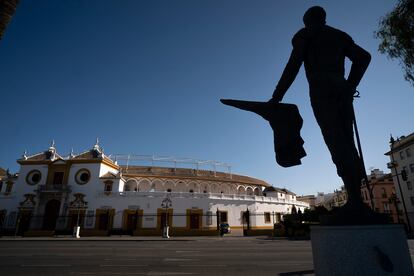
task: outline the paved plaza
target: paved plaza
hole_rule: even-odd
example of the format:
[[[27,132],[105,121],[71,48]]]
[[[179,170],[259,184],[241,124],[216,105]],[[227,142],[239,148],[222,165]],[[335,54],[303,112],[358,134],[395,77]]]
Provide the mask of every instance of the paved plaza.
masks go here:
[[[313,275],[313,266],[310,241],[276,240],[263,237],[179,237],[166,240],[156,237],[139,238],[119,237],[103,238],[83,238],[79,240],[74,240],[70,238],[32,238],[0,239],[0,261],[1,275],[148,275],[292,275]],[[414,253],[414,241],[409,241],[412,258]]]

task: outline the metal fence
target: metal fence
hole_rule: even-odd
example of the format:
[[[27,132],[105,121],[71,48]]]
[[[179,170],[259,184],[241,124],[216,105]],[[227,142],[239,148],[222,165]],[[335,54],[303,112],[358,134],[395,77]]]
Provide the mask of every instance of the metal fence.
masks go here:
[[[33,235],[71,235],[75,226],[80,226],[82,233],[89,235],[160,235],[164,226],[170,226],[172,233],[179,235],[218,235],[221,224],[229,223],[231,228],[243,230],[244,235],[261,234],[274,235],[276,230],[281,228],[298,227],[309,224],[319,223],[305,214],[300,213],[292,216],[274,212],[255,213],[248,211],[241,212],[239,218],[229,218],[227,211],[205,212],[199,210],[193,211],[189,210],[185,213],[173,213],[168,210],[154,214],[144,214],[141,210],[116,212],[111,210],[98,213],[80,211],[71,213],[65,216],[52,217],[48,216],[35,216],[27,212],[0,214],[0,235],[24,236]],[[389,222],[405,224],[405,214],[387,212],[390,218]]]
[[[113,212],[109,211],[91,215],[84,212],[75,212],[69,215],[53,217],[47,216],[36,216],[29,213],[13,213],[6,215],[0,216],[0,235],[14,235],[18,236],[35,235],[71,235],[75,226],[80,226],[82,232],[92,235],[143,235],[158,234],[166,226],[177,232],[183,232],[187,231],[190,235],[193,232],[211,232],[218,231],[218,227],[222,221],[219,219],[227,219],[220,215],[214,212],[201,213],[199,212],[178,214],[167,211],[155,214],[143,214],[142,211],[130,212]]]

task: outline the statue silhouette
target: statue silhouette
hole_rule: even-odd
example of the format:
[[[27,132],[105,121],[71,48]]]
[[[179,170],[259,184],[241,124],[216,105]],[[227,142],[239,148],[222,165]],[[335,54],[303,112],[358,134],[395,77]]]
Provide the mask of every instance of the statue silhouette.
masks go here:
[[[303,18],[305,27],[297,32],[292,39],[293,49],[288,62],[269,102],[280,102],[295,78],[303,62],[309,85],[311,104],[317,121],[320,127],[326,144],[330,152],[338,174],[342,179],[348,194],[347,206],[363,204],[361,199],[360,186],[365,173],[354,142],[353,129],[353,96],[370,62],[371,57],[369,53],[356,44],[348,34],[325,24],[326,14],[322,7],[314,6],[306,11]],[[346,57],[350,59],[352,64],[348,78],[343,77],[345,73],[344,64]]]
[[[356,224],[375,223],[383,221],[383,217],[375,216],[362,201],[360,189],[361,181],[365,175],[363,163],[355,146],[353,128],[354,117],[353,102],[353,97],[360,82],[370,62],[371,57],[369,53],[356,44],[350,36],[344,32],[326,25],[326,13],[322,7],[315,6],[308,9],[303,16],[304,27],[295,34],[292,40],[293,49],[287,64],[268,104],[273,105],[280,102],[295,79],[302,64],[304,64],[306,75],[309,85],[311,103],[315,117],[320,128],[325,142],[330,152],[333,161],[337,169],[337,173],[342,179],[348,194],[348,201],[336,217],[325,224]],[[352,64],[349,75],[345,79],[345,58],[351,59]],[[227,101],[223,103],[235,106],[232,102]]]

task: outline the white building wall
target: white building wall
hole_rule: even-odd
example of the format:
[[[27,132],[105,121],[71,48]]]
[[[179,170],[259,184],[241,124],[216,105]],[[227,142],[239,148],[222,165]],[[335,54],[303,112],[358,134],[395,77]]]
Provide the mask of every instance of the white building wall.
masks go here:
[[[71,197],[69,201],[73,200],[73,195],[77,193],[81,193],[87,196],[83,199],[88,202],[93,201],[93,195],[104,190],[103,184],[101,182],[99,178],[100,176],[100,163],[91,163],[87,164],[83,163],[76,164],[76,163],[71,166],[69,173],[68,183],[71,187],[72,192],[71,193]],[[75,174],[81,169],[87,169],[90,173],[90,180],[85,184],[78,184],[75,180]]]
[[[410,221],[411,229],[414,229],[414,146],[411,141],[411,144],[409,143],[398,150],[390,154],[390,161],[394,163],[395,167],[391,162],[391,171],[395,188],[398,198],[403,199],[404,201],[409,220]],[[407,174],[407,179],[408,180],[404,181],[401,176],[401,172],[404,168]],[[414,133],[404,139],[414,139]],[[406,141],[397,142],[393,146],[397,147],[401,143]]]
[[[3,193],[0,194],[0,209],[6,209],[7,213],[14,212],[18,212],[19,203],[25,200],[24,194],[36,194],[36,190],[38,189],[39,185],[45,185],[47,180],[48,166],[46,165],[21,165],[19,173],[17,180],[13,184],[12,192],[8,195],[3,195],[6,188],[6,183],[3,184]],[[41,178],[38,184],[33,185],[29,185],[26,181],[26,175],[33,170],[38,170],[41,174]],[[39,199],[35,198],[34,200],[36,201]]]
[[[143,228],[155,228],[157,225],[157,209],[161,208],[161,203],[167,194],[171,195],[173,214],[173,227],[186,227],[187,222],[185,215],[188,209],[202,209],[205,216],[209,210],[215,216],[216,210],[228,212],[228,222],[231,226],[242,227],[242,221],[241,214],[248,208],[251,214],[251,225],[258,227],[273,227],[273,224],[265,223],[263,215],[264,212],[285,214],[291,213],[293,204],[297,210],[305,211],[303,210],[310,207],[306,202],[293,201],[289,201],[261,196],[239,196],[233,195],[229,196],[205,194],[177,193],[155,192],[129,192],[113,193],[109,195],[99,192],[88,204],[88,209],[93,210],[100,208],[110,208],[115,209],[117,218],[114,222],[114,227],[118,228],[122,227],[122,214],[125,209],[129,209],[132,206],[137,209],[142,209],[144,213]],[[215,217],[210,225],[206,225],[206,218],[203,216],[203,227],[216,227]],[[257,212],[260,216],[254,216]]]
[[[228,223],[233,227],[242,227],[242,213],[248,209],[252,215],[250,219],[251,227],[272,227],[274,220],[273,214],[279,213],[283,215],[291,212],[293,206],[302,211],[309,206],[307,203],[296,201],[295,197],[278,192],[271,196],[254,195],[256,189],[260,194],[263,187],[243,184],[194,179],[166,178],[157,178],[135,177],[133,186],[139,190],[125,192],[123,180],[117,179],[111,179],[114,183],[112,192],[105,194],[103,181],[100,177],[110,172],[118,175],[118,170],[101,163],[73,163],[69,170],[68,181],[71,191],[67,199],[67,204],[74,200],[74,194],[80,193],[85,195],[84,200],[89,203],[86,212],[90,217],[85,219],[84,228],[94,228],[96,209],[115,209],[115,215],[113,223],[113,228],[121,228],[123,223],[123,212],[127,209],[138,209],[143,210],[144,216],[142,223],[144,228],[157,228],[157,209],[161,208],[161,203],[167,194],[171,194],[173,214],[183,216],[173,216],[172,227],[187,227],[187,221],[186,214],[188,209],[203,209],[202,227],[216,228],[216,211],[227,211]],[[31,193],[36,194],[39,185],[46,185],[48,170],[48,165],[23,165],[20,170],[18,179],[14,185],[12,194],[6,198],[0,195],[0,209],[5,209],[9,212],[18,210],[19,203],[24,200],[24,194]],[[35,169],[41,171],[41,179],[39,183],[33,186],[26,183],[26,177],[29,172]],[[90,178],[87,184],[78,184],[75,180],[76,173],[82,169],[87,169],[90,173]],[[263,215],[253,216],[257,213],[262,214],[266,212],[272,213],[272,223],[265,223]],[[165,192],[170,186],[172,193]],[[207,217],[206,214],[212,214],[212,217]],[[195,193],[189,193],[191,189]]]
[[[35,190],[38,189],[39,184],[40,185],[46,185],[47,178],[48,174],[48,165],[21,165],[20,168],[19,175],[17,180],[14,185],[13,190],[17,195],[21,195],[29,193],[35,193]],[[26,179],[27,175],[33,170],[39,170],[41,174],[41,178],[38,184],[34,185],[30,185],[26,183]]]

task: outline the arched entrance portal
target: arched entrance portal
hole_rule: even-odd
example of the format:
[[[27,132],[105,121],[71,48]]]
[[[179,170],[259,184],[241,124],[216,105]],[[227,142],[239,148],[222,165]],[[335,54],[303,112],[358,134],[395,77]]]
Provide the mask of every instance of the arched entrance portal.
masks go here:
[[[52,199],[46,203],[43,221],[43,225],[42,229],[45,230],[54,230],[55,228],[57,219],[59,215],[60,207],[60,201],[55,199]]]

